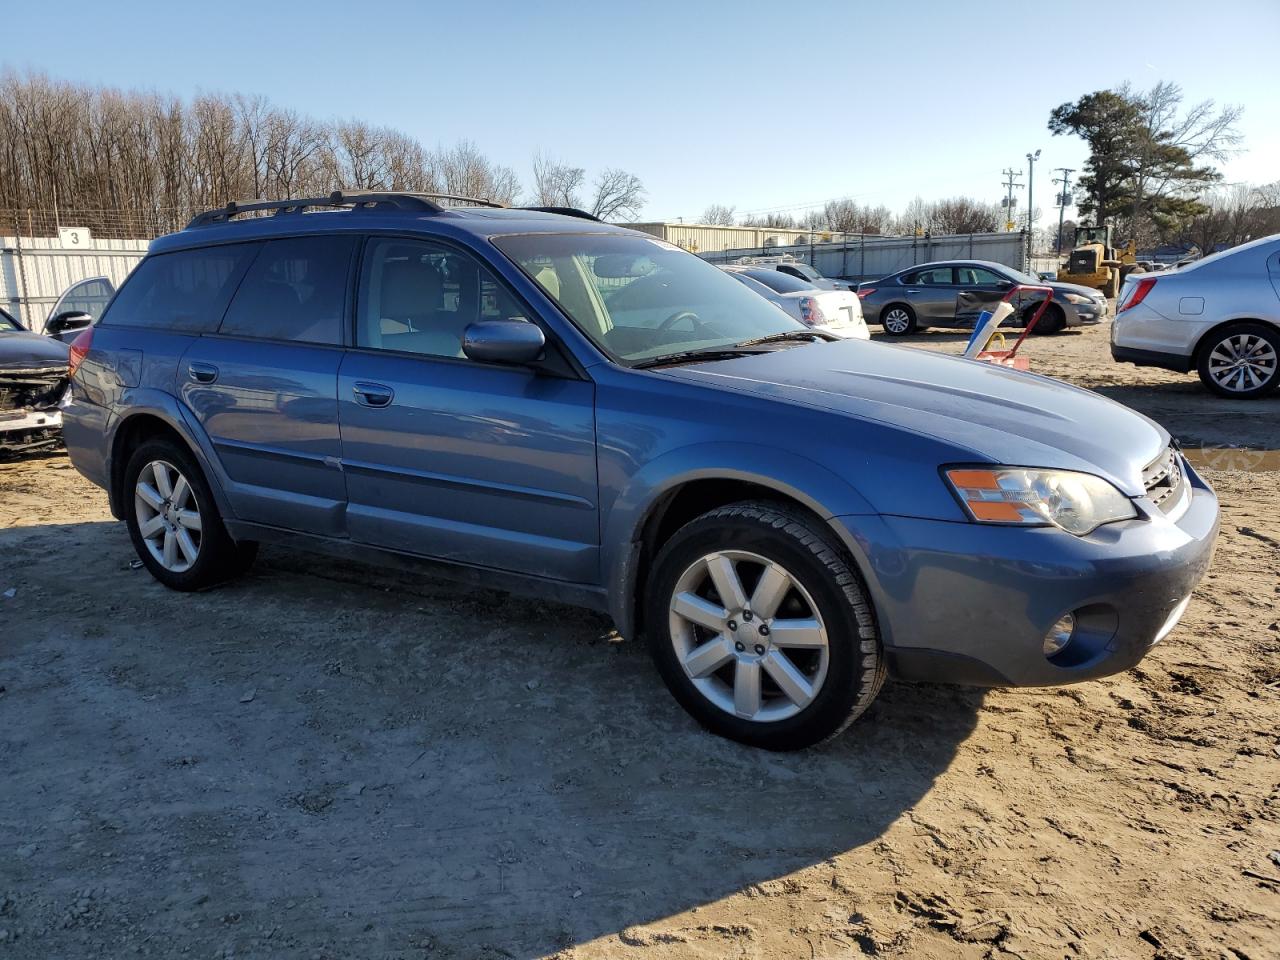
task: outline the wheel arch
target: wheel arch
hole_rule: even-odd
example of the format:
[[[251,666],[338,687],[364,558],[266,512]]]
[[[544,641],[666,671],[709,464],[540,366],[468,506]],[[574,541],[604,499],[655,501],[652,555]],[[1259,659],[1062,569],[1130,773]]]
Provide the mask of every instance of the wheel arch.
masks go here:
[[[1202,353],[1207,347],[1212,338],[1231,327],[1251,324],[1255,324],[1271,328],[1280,336],[1280,325],[1260,317],[1248,316],[1239,316],[1218,322],[1201,333],[1195,343],[1191,353],[1192,365],[1193,369],[1200,363]]]
[[[865,579],[864,557],[843,526],[832,519],[839,515],[876,512],[848,482],[808,459],[788,458],[791,468],[775,475],[762,475],[753,470],[725,465],[689,469],[652,484],[639,473],[611,511],[604,543],[614,545],[604,557],[610,612],[620,633],[635,636],[643,627],[643,598],[649,567],[658,550],[675,531],[698,515],[729,503],[751,500],[773,501],[802,511],[833,532]]]
[[[125,471],[131,451],[147,440],[161,437],[169,439],[184,448],[195,458],[213,493],[217,508],[224,517],[231,516],[222,486],[222,476],[210,459],[208,452],[196,434],[191,422],[172,399],[163,395],[158,398],[149,398],[144,402],[132,402],[113,427],[108,448],[108,494],[112,515],[122,519],[123,504],[127,501],[123,488]]]

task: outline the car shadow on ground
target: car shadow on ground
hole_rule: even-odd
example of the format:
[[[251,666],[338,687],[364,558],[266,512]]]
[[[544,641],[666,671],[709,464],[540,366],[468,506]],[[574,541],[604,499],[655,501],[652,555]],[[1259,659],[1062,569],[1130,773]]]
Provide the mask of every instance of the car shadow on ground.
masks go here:
[[[39,854],[0,857],[0,888],[28,891],[10,923],[44,931],[26,944],[34,957],[84,949],[85,935],[106,954],[123,953],[148,937],[170,949],[260,955],[313,951],[353,956],[431,950],[430,956],[538,956],[672,916],[872,842],[926,794],[974,727],[983,694],[970,689],[890,684],[870,712],[830,745],[795,754],[773,754],[732,744],[699,730],[666,693],[639,643],[620,640],[597,614],[275,548],[265,550],[251,575],[217,590],[185,595],[165,590],[138,568],[121,524],[87,523],[0,530],[15,595],[4,602],[5,640],[0,653],[0,752],[8,772],[0,830]],[[39,913],[73,901],[93,887],[95,927],[66,929]],[[66,579],[66,563],[93,574]]]

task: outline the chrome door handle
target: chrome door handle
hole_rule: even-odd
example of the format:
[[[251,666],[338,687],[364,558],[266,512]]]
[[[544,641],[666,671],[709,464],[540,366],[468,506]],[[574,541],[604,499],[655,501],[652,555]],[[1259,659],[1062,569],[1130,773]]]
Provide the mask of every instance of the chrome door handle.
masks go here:
[[[921,293],[921,290],[917,289],[909,289],[905,292],[908,294],[917,294]]]
[[[212,384],[218,379],[218,368],[212,364],[194,361],[188,365],[188,374],[190,379],[195,382],[203,384]]]
[[[356,382],[353,386],[353,392],[358,403],[366,406],[378,408],[389,406],[394,398],[394,391],[385,385],[369,382]]]

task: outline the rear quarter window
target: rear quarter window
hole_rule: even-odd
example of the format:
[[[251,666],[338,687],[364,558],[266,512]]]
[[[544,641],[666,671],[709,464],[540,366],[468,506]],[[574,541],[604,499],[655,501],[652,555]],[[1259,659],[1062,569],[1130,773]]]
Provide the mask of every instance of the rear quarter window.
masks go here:
[[[216,329],[231,297],[259,244],[242,243],[152,255],[144,259],[135,269],[113,300],[101,320],[102,325],[144,328],[187,333],[211,332]]]

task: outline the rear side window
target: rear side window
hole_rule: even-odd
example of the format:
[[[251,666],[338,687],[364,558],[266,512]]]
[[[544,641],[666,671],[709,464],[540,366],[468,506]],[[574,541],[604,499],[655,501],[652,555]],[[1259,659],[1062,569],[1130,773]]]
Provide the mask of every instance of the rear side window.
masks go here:
[[[274,240],[265,243],[236,292],[219,329],[219,333],[239,336],[338,345],[342,343],[351,260],[355,245],[354,238],[321,236]]]
[[[258,244],[248,243],[211,247],[149,256],[140,263],[111,303],[102,320],[102,324],[168,330],[186,333],[210,332],[216,329],[220,318]]]

